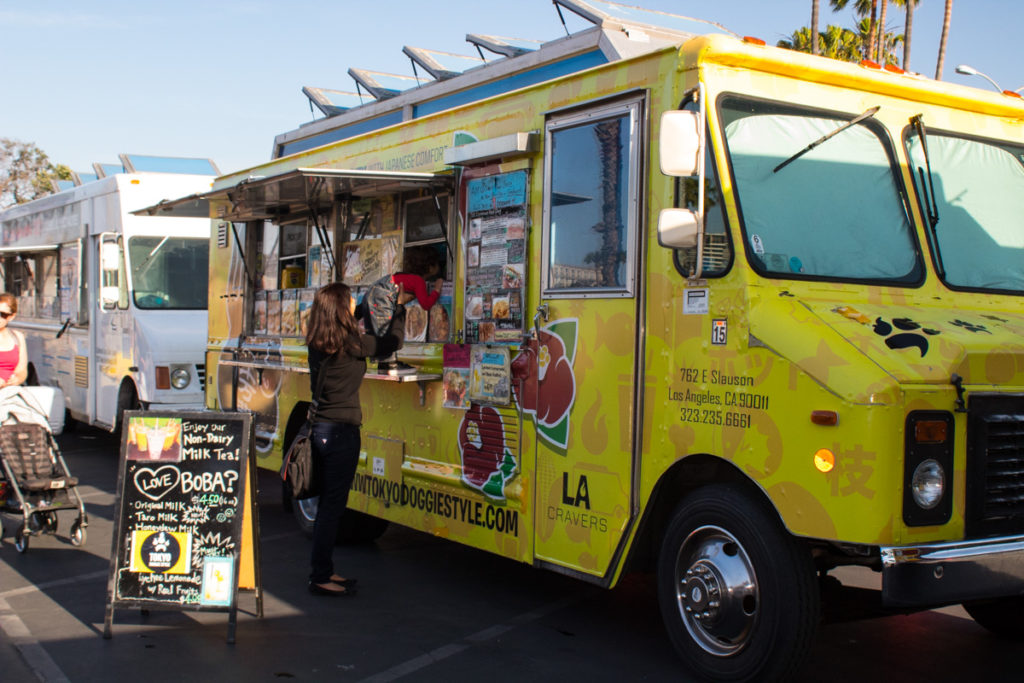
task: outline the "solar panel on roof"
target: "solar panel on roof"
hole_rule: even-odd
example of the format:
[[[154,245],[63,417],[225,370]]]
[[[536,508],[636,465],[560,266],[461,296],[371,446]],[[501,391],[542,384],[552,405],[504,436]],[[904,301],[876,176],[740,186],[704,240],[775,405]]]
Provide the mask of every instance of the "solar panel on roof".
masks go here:
[[[538,41],[479,34],[466,34],[466,41],[477,47],[478,51],[482,48],[498,55],[510,58],[536,50],[542,43]]]
[[[179,174],[206,175],[220,175],[217,167],[210,159],[202,158],[167,157],[131,154],[121,154],[119,156],[125,169],[131,172],[153,172]]]
[[[731,34],[735,34],[717,23],[688,17],[611,2],[607,0],[552,0],[555,4],[566,8],[581,17],[599,26],[607,22],[615,22],[627,25],[643,25],[685,34],[702,34],[707,33],[709,25]]]
[[[414,66],[418,65],[427,71],[434,79],[442,80],[456,76],[468,69],[477,67],[486,63],[482,57],[467,56],[415,47],[405,46],[402,51],[413,60]]]
[[[358,93],[321,88],[303,87],[302,91],[317,108],[327,116],[333,116],[343,113],[348,110],[366,103],[368,99]]]
[[[356,82],[358,87],[363,87],[375,100],[384,100],[395,96],[403,91],[420,85],[422,81],[413,77],[374,71],[363,69],[349,68],[348,73]]]
[[[117,174],[126,172],[124,168],[121,164],[100,163],[93,163],[93,168],[96,173],[98,178],[102,178],[111,177]]]

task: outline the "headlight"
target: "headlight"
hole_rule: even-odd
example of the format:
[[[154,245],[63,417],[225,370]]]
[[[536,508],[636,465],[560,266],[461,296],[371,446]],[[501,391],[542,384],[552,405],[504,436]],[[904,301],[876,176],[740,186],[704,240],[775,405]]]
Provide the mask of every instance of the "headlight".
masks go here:
[[[174,369],[171,373],[171,385],[176,389],[180,390],[184,389],[189,385],[191,377],[187,369],[179,367]]]
[[[914,470],[911,482],[911,489],[914,501],[922,509],[929,510],[933,508],[941,501],[944,491],[944,473],[940,464],[935,459],[928,459],[921,462]]]

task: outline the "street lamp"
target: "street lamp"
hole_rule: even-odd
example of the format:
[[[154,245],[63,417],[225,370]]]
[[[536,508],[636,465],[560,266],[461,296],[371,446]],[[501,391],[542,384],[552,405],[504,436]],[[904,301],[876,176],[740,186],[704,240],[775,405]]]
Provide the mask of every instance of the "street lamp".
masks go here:
[[[1002,92],[1002,88],[989,76],[966,64],[960,64],[955,69],[956,73],[964,75],[975,76],[979,76],[984,78],[990,82],[995,87],[997,91]]]

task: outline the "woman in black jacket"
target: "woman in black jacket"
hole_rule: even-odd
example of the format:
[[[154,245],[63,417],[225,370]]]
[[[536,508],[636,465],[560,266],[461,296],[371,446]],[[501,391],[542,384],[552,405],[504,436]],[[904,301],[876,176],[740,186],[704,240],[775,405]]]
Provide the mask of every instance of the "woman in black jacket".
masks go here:
[[[334,283],[317,290],[310,312],[306,338],[311,387],[314,394],[321,373],[325,373],[312,427],[311,440],[316,479],[319,483],[320,493],[313,535],[309,591],[315,595],[344,596],[354,594],[355,579],[342,577],[334,572],[332,555],[340,519],[346,508],[348,494],[359,458],[361,414],[359,390],[366,368],[366,357],[388,355],[401,347],[404,340],[405,308],[399,307],[389,332],[380,337],[360,333],[355,316],[356,304],[349,287],[342,283]]]

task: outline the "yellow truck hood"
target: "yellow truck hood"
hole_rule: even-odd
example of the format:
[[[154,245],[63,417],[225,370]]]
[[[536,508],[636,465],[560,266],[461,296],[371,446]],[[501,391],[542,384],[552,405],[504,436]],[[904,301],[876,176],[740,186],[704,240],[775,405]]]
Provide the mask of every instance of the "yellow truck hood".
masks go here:
[[[960,375],[965,385],[1024,386],[1024,316],[973,310],[955,310],[936,307],[807,300],[786,293],[753,304],[749,326],[753,342],[768,346],[802,368],[831,390],[854,402],[890,402],[901,384],[950,384],[953,374]]]

